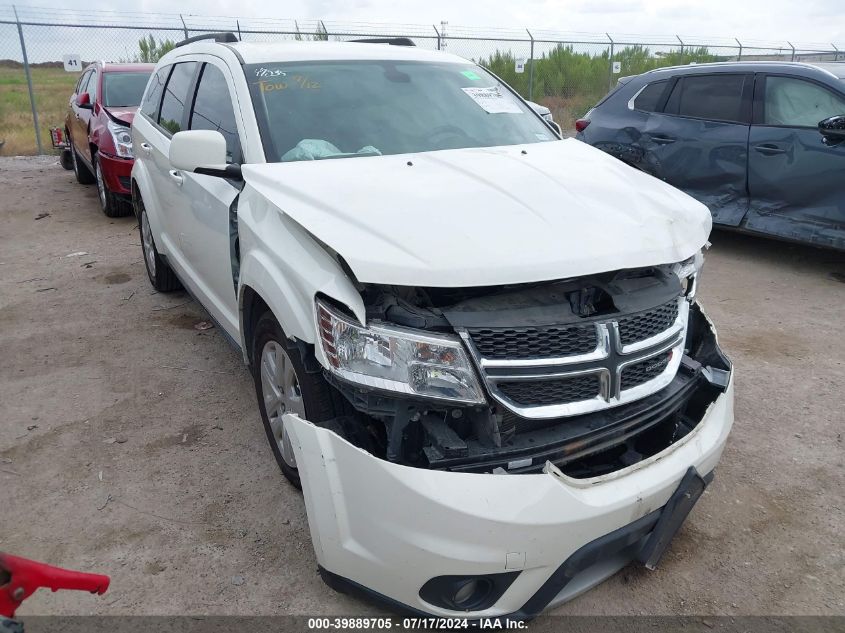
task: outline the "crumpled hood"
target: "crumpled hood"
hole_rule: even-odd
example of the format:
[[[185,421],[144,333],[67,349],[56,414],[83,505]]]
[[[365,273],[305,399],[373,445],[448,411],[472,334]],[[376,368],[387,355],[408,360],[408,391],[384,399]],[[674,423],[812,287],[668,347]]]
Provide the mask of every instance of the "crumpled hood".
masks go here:
[[[138,107],[105,107],[105,109],[111,117],[120,121],[127,125],[131,125]]]
[[[542,281],[675,262],[689,257],[705,244],[712,225],[709,209],[682,192],[573,138],[564,141],[491,148],[448,150],[427,153],[249,165],[243,167],[245,182],[346,260],[359,281],[405,286],[464,287]]]

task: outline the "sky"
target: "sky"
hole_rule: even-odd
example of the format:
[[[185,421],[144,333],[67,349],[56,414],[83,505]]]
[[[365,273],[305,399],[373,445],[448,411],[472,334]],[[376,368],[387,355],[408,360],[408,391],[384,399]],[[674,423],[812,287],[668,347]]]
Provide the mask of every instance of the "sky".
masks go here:
[[[144,12],[249,17],[320,19],[328,21],[385,22],[426,25],[443,21],[455,26],[529,28],[568,32],[661,35],[679,34],[691,37],[734,38],[772,42],[788,40],[794,43],[834,43],[845,51],[845,20],[840,19],[843,0],[666,0],[416,0],[412,2],[400,0],[287,0],[273,3],[256,0],[240,0],[236,3],[223,0],[137,0],[132,3],[121,4],[119,9]],[[50,0],[14,0],[18,7],[59,7],[83,10],[87,9],[112,10],[116,4],[107,0],[63,0],[60,4]]]

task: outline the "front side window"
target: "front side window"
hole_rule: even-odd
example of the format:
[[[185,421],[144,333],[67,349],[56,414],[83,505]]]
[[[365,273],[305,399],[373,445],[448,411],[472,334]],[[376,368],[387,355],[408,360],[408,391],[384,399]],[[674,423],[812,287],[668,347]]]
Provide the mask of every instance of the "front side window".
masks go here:
[[[657,110],[662,96],[668,84],[668,80],[661,80],[649,84],[634,98],[634,108],[646,112],[653,112]]]
[[[90,76],[90,72],[84,72],[80,77],[77,83],[75,91],[76,95],[84,93],[84,88]]]
[[[175,64],[165,89],[160,111],[159,124],[163,129],[171,135],[181,131],[183,118],[189,89],[197,64],[196,62],[184,62]]]
[[[502,146],[550,141],[557,138],[537,115],[505,86],[482,68],[471,64],[364,60],[254,64],[244,67],[268,162],[412,153],[461,148]]]
[[[79,82],[77,90],[77,94],[79,95],[87,92],[88,84],[93,74],[90,70],[89,72],[84,73]]]
[[[96,70],[91,73],[91,76],[87,86],[87,90],[89,94],[90,99],[90,103],[94,104],[97,99],[99,78],[99,74]]]
[[[241,151],[234,111],[229,89],[225,78],[221,70],[212,64],[206,63],[200,77],[189,125],[190,130],[213,130],[218,131],[226,138],[227,154],[227,163],[241,163]]]
[[[152,120],[157,122],[159,109],[164,88],[167,78],[172,66],[166,66],[159,69],[150,79],[147,89],[140,106],[140,112]]]
[[[667,102],[664,113],[715,121],[734,122],[745,122],[744,108],[742,99],[745,75],[715,74],[713,75],[689,75],[679,78]]]
[[[764,106],[764,125],[800,127],[816,127],[820,121],[832,116],[845,114],[845,98],[817,84],[797,78],[770,76],[766,78]]]
[[[148,72],[106,72],[103,76],[103,105],[107,107],[132,106],[138,106],[150,76]]]

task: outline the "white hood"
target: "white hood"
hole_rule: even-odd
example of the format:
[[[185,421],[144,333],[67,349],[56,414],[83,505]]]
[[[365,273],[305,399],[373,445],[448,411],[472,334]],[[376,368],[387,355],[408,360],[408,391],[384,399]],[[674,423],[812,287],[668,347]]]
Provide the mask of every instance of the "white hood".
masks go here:
[[[619,269],[670,263],[688,258],[705,244],[712,225],[709,209],[682,192],[579,141],[570,139],[519,146],[452,150],[413,154],[250,165],[243,166],[245,182],[345,259],[360,282],[410,286],[459,287],[497,285],[567,278]]]

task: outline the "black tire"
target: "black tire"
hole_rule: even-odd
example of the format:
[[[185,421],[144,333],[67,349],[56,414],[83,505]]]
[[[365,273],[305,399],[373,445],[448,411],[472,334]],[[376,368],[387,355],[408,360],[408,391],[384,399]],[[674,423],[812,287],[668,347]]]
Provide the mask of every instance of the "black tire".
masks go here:
[[[76,179],[79,184],[93,184],[95,180],[94,176],[91,172],[85,165],[79,157],[72,143],[71,144],[70,149],[73,169]]]
[[[95,181],[98,191],[98,198],[102,210],[105,215],[110,218],[123,217],[129,215],[132,211],[131,206],[125,201],[117,195],[111,192],[102,177],[98,159],[96,153],[93,156],[93,162]]]
[[[71,171],[74,169],[73,164],[73,159],[70,149],[63,149],[60,155],[60,163],[62,167],[66,170]]]
[[[320,372],[308,373],[305,369],[298,346],[287,338],[272,312],[266,311],[259,318],[254,329],[251,348],[251,368],[261,417],[272,452],[281,471],[291,484],[300,489],[301,485],[298,469],[288,464],[283,457],[266,409],[261,374],[262,352],[271,341],[282,348],[290,362],[296,376],[306,419],[317,424],[334,418],[342,412],[343,404],[340,400],[341,396],[333,391]]]
[[[142,250],[142,255],[149,279],[153,287],[158,291],[164,293],[171,292],[182,288],[180,281],[164,259],[159,255],[148,223],[148,218],[142,200],[139,195],[135,200],[135,211],[138,218],[139,228]],[[147,242],[145,242],[145,228],[150,231]]]

